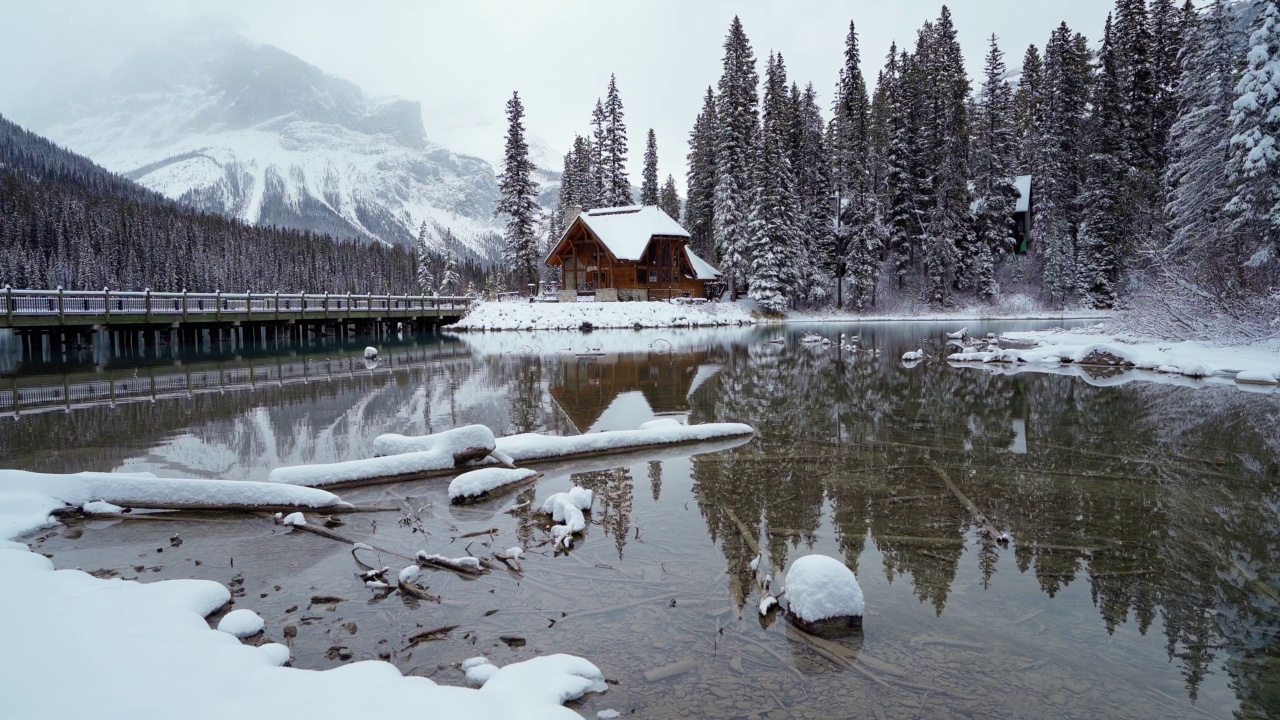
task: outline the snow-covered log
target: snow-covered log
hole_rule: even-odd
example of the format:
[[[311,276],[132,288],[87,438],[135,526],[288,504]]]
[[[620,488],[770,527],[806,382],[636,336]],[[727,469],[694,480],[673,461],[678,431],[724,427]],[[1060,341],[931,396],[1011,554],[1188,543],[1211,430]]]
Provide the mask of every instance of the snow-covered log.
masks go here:
[[[847,634],[861,629],[865,605],[863,594],[854,574],[841,561],[822,555],[808,555],[794,561],[786,578],[786,593],[788,600],[788,618],[803,630],[813,635],[832,635]]]
[[[373,454],[377,457],[417,452],[435,452],[452,457],[454,466],[484,457],[495,449],[495,438],[491,430],[483,425],[473,424],[438,433],[421,436],[406,436],[398,434],[382,434],[373,441]]]
[[[352,507],[330,492],[310,488],[290,487],[265,482],[159,478],[147,473],[130,474],[114,473],[45,474],[14,470],[0,470],[0,536],[11,536],[49,524],[49,514],[68,506],[81,507],[94,501],[104,501],[113,505],[141,509],[203,510],[220,509],[259,511],[292,510],[296,508],[347,508]]]
[[[524,463],[608,454],[754,434],[752,426],[739,423],[711,423],[695,425],[682,425],[667,418],[646,423],[637,430],[608,431],[572,436],[552,436],[535,433],[528,433],[498,438],[497,449],[518,463]]]
[[[500,489],[533,481],[540,475],[537,471],[526,469],[513,469],[502,467],[491,467],[471,471],[458,476],[451,481],[448,490],[450,499],[454,504],[481,499]]]

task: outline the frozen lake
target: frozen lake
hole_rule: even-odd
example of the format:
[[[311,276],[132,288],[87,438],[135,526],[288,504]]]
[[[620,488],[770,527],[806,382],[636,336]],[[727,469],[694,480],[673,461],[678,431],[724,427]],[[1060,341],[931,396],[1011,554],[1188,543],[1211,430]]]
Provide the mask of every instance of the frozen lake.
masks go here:
[[[553,651],[578,654],[597,664],[616,685],[572,705],[588,718],[604,707],[660,718],[1273,717],[1280,712],[1280,397],[1215,386],[955,368],[933,358],[908,369],[898,359],[909,349],[939,356],[944,332],[965,324],[975,333],[1048,327],[1042,322],[824,324],[723,329],[520,333],[408,338],[381,347],[384,365],[369,369],[359,359],[363,344],[186,353],[163,347],[140,357],[76,355],[30,359],[8,352],[0,362],[0,389],[22,399],[0,429],[0,465],[35,471],[128,470],[176,476],[263,480],[274,466],[368,457],[373,438],[384,432],[420,434],[481,422],[500,434],[535,431],[565,434],[634,427],[655,417],[750,423],[755,439],[549,466],[540,481],[477,505],[450,507],[443,478],[342,492],[344,499],[402,510],[341,516],[336,531],[402,553],[483,554],[521,544],[528,550],[523,576],[499,571],[473,580],[429,570],[422,579],[441,604],[378,594],[359,582],[349,547],[315,535],[289,534],[263,517],[190,516],[173,520],[93,521],[28,537],[57,565],[141,580],[196,576],[231,584],[237,603],[266,619],[265,641],[291,643],[295,667],[330,668],[350,660],[381,658],[442,684],[463,684],[455,664],[480,653],[501,664]],[[743,525],[776,569],[815,551],[842,559],[856,572],[868,602],[863,633],[820,655],[794,638],[784,619],[758,617]],[[503,511],[575,485],[598,492],[585,539],[568,555],[553,556],[545,529],[528,513]],[[984,540],[948,480],[1014,540],[1009,548]],[[858,335],[862,353],[798,342],[807,333]],[[688,671],[649,683],[644,673],[685,661]],[[443,625],[457,628],[416,645],[411,637]],[[376,562],[398,570],[406,561],[385,555]]]

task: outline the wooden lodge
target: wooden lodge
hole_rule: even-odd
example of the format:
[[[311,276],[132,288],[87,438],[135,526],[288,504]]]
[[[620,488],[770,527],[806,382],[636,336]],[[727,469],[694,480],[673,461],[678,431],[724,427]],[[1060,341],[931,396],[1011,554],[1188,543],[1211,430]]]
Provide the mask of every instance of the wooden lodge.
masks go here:
[[[561,302],[576,302],[580,296],[594,296],[595,301],[640,301],[714,297],[719,287],[721,273],[688,249],[689,233],[663,211],[655,206],[627,206],[591,210],[572,217],[567,228],[546,259],[546,265],[562,267],[563,283]]]

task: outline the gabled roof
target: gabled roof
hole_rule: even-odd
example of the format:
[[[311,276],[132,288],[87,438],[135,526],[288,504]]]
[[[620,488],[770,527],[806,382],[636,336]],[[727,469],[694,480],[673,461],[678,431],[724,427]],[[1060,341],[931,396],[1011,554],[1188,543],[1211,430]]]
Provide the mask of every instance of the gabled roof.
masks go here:
[[[622,207],[601,208],[582,213],[568,228],[552,250],[553,255],[575,224],[580,221],[596,235],[614,257],[621,261],[639,261],[651,238],[657,236],[689,239],[690,234],[673,219],[656,206],[626,206]]]
[[[695,273],[696,280],[715,280],[723,274],[694,253],[686,245],[685,252],[691,266]]]

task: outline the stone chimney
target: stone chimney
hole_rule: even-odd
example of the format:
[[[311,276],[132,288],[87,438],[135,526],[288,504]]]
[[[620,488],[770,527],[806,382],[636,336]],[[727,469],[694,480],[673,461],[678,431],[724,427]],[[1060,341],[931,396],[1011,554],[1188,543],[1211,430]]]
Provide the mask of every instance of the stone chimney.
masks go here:
[[[565,208],[565,221],[564,225],[567,229],[579,215],[583,213],[583,208],[575,205],[572,205]]]

